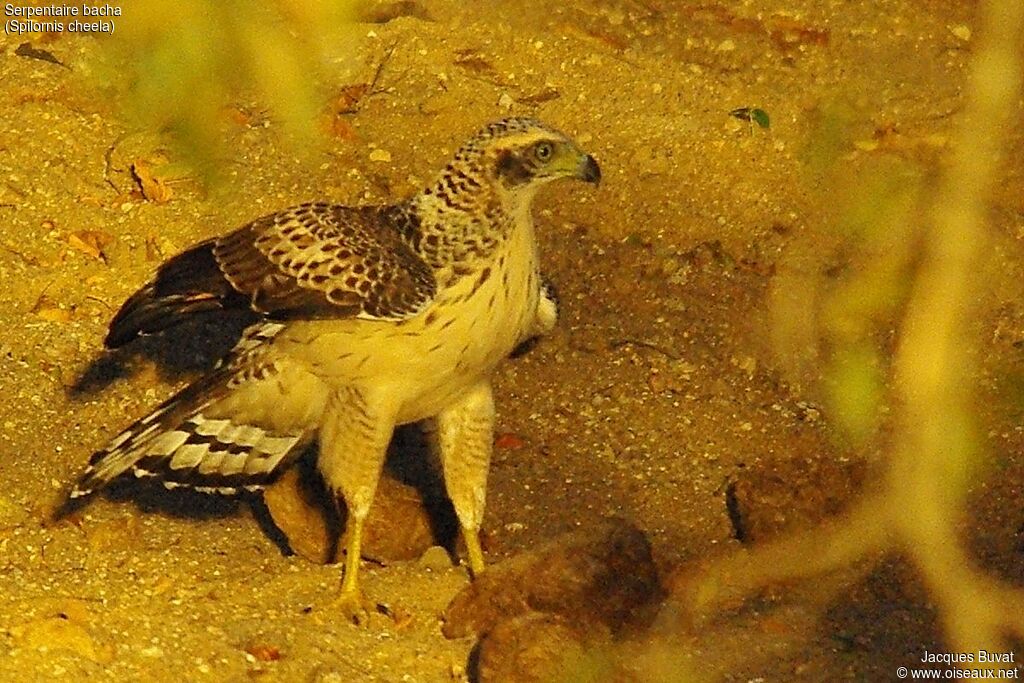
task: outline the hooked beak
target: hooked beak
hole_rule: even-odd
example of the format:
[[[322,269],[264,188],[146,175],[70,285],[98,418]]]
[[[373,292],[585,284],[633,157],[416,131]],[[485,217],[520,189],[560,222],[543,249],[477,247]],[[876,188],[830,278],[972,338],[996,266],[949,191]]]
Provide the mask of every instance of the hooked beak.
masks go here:
[[[577,168],[576,177],[585,182],[599,185],[601,178],[601,174],[600,167],[592,155],[585,155],[580,161]]]

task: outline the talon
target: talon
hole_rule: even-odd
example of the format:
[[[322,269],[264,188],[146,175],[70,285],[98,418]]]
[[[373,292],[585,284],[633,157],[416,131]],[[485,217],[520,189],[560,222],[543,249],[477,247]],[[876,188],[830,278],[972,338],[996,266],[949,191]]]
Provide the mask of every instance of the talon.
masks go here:
[[[369,616],[376,608],[372,601],[366,600],[360,591],[342,590],[339,596],[330,603],[330,609],[339,611],[346,620],[357,626],[365,625],[369,621]]]
[[[479,538],[479,531],[475,529],[467,529],[463,528],[463,534],[467,549],[470,572],[475,579],[484,572],[485,568],[484,556]]]
[[[355,625],[362,625],[367,623],[370,614],[376,610],[376,605],[364,598],[359,587],[358,575],[361,552],[362,533],[365,514],[352,514],[348,522],[346,552],[343,577],[340,595],[331,603],[331,607],[340,610],[343,616]]]

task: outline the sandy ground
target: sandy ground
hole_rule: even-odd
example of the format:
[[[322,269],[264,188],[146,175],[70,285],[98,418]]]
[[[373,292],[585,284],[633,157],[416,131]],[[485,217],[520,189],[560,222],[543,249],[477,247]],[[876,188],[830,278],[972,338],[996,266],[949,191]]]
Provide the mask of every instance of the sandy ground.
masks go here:
[[[278,208],[319,197],[341,202],[384,201],[411,193],[483,122],[512,114],[532,114],[570,133],[600,160],[605,178],[599,189],[568,184],[545,190],[535,209],[547,270],[559,286],[565,308],[561,327],[527,356],[508,362],[498,378],[499,431],[517,435],[524,444],[495,454],[487,521],[490,560],[498,560],[603,514],[625,515],[647,529],[665,571],[740,546],[725,494],[737,480],[762,495],[761,536],[838,510],[872,469],[871,456],[844,447],[816,388],[817,375],[773,345],[773,305],[789,296],[786,274],[815,275],[858,263],[843,251],[824,184],[808,171],[806,150],[821,112],[839,101],[848,107],[854,139],[874,142],[844,149],[839,165],[851,174],[884,156],[934,168],[961,102],[964,68],[971,50],[972,3],[936,0],[737,2],[703,5],[662,1],[465,3],[433,0],[416,5],[428,15],[362,27],[350,83],[326,84],[327,91],[368,81],[390,51],[375,92],[314,160],[295,160],[257,102],[238,102],[225,192],[209,197],[193,182],[176,183],[171,201],[153,204],[134,194],[126,164],[158,155],[160,141],[129,133],[115,109],[85,86],[90,60],[104,45],[97,38],[63,37],[45,46],[70,68],[13,55],[19,40],[4,35],[0,77],[0,659],[1,680],[461,681],[472,642],[444,640],[437,616],[468,578],[464,570],[414,562],[366,567],[365,589],[376,600],[412,616],[398,621],[379,614],[363,629],[335,619],[330,608],[341,570],[284,556],[241,502],[149,507],[123,495],[95,501],[76,522],[44,527],[42,520],[95,448],[184,382],[148,368],[74,395],[72,388],[98,355],[111,312],[174,250]],[[864,577],[841,596],[804,610],[814,618],[752,621],[758,647],[740,635],[700,667],[730,680],[886,680],[926,649],[941,649],[935,617],[910,570],[896,561]],[[1023,358],[1024,147],[1019,130],[995,203],[990,269],[977,315],[982,434],[996,474],[977,477],[971,528],[980,562],[1019,582],[1022,570],[1022,402],[1012,396]],[[769,131],[729,116],[737,107],[760,107],[772,116]],[[99,259],[71,237],[95,230],[112,237]]]

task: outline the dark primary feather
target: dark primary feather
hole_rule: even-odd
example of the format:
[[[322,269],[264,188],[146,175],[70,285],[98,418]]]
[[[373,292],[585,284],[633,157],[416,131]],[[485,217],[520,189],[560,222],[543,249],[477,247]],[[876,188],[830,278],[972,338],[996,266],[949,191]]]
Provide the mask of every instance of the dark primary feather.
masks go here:
[[[144,334],[156,333],[176,324],[185,316],[207,311],[246,307],[249,301],[229,284],[213,257],[214,239],[201,243],[174,257],[160,267],[155,277],[126,301],[112,320],[104,343],[109,348],[117,348]]]
[[[126,301],[112,321],[105,345],[114,349],[141,335],[161,331],[192,315],[215,310],[247,308],[272,319],[363,316],[384,319],[400,319],[415,314],[433,297],[436,285],[432,271],[409,244],[419,226],[414,213],[405,206],[353,208],[323,203],[301,205],[257,220],[222,237],[203,242],[163,264],[151,281]]]
[[[314,437],[315,431],[312,424],[297,424],[285,429],[271,427],[266,420],[281,402],[280,370],[274,364],[228,365],[183,389],[146,416],[134,423],[102,449],[93,454],[85,471],[70,494],[70,499],[82,499],[124,474],[161,481],[166,488],[187,487],[200,491],[227,494],[259,489],[272,482],[297,459]],[[247,419],[223,411],[225,401],[231,401],[231,390],[244,385],[250,388],[262,384],[261,391],[268,392],[266,408]]]

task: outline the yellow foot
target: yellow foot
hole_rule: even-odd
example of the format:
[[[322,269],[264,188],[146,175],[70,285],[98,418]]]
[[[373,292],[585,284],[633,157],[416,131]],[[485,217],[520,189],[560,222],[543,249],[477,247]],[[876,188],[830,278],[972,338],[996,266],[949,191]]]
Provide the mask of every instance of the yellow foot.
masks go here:
[[[356,625],[366,625],[369,619],[369,615],[378,610],[373,602],[366,599],[359,590],[342,590],[338,597],[330,603],[330,609],[339,612],[347,620]]]
[[[475,529],[471,529],[463,528],[463,534],[467,549],[470,572],[475,579],[484,571],[485,565],[483,553],[479,538],[479,531]]]

